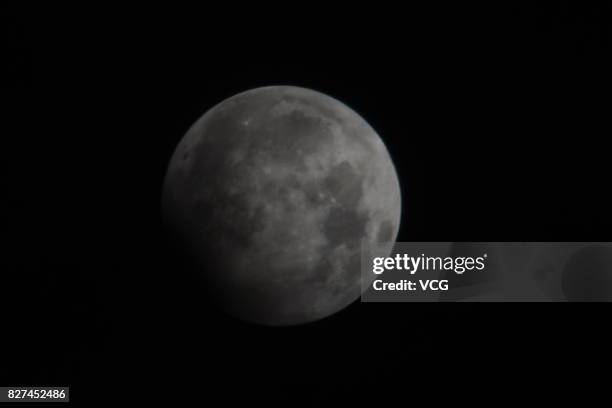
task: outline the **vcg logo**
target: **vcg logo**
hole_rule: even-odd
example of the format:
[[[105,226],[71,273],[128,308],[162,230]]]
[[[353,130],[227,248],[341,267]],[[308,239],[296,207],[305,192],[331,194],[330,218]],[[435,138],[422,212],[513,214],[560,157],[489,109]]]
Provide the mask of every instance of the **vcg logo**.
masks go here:
[[[432,291],[444,291],[448,290],[448,280],[420,280],[419,282],[421,287],[423,291],[431,290]]]

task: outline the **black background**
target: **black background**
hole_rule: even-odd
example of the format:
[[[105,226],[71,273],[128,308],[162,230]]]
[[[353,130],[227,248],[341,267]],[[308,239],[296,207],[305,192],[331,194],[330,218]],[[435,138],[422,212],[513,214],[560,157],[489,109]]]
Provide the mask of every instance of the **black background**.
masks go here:
[[[583,9],[564,4],[539,8],[434,5],[393,9],[369,6],[338,7],[288,4],[283,7],[185,10],[7,10],[3,15],[3,67],[2,202],[1,317],[2,357],[0,383],[8,385],[71,385],[73,403],[89,406],[121,396],[127,399],[205,401],[221,396],[225,404],[260,402],[285,406],[410,400],[421,385],[441,386],[465,377],[481,388],[487,378],[503,390],[508,383],[494,381],[499,373],[520,369],[523,390],[553,372],[583,376],[589,370],[569,368],[588,361],[608,368],[610,306],[606,304],[355,304],[327,319],[299,327],[269,328],[238,322],[213,309],[178,254],[172,251],[160,223],[161,184],[171,152],[190,125],[210,107],[235,93],[258,86],[282,84],[310,87],[338,98],[360,113],[382,136],[396,164],[403,194],[403,215],[399,241],[612,241],[609,150],[610,44],[607,8]],[[456,398],[472,396],[464,389]]]

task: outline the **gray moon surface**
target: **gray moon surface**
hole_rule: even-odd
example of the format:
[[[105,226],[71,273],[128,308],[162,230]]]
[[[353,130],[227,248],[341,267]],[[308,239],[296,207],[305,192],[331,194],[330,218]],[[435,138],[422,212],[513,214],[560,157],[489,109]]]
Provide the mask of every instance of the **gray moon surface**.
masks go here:
[[[209,295],[228,313],[242,320],[269,325],[290,325],[311,322],[336,313],[359,298],[361,291],[361,242],[389,243],[389,253],[398,233],[401,214],[401,196],[397,173],[383,141],[363,118],[338,100],[313,90],[289,86],[271,86],[250,90],[233,96],[216,105],[195,122],[178,144],[168,166],[163,189],[162,210],[166,223],[193,259],[211,291]]]

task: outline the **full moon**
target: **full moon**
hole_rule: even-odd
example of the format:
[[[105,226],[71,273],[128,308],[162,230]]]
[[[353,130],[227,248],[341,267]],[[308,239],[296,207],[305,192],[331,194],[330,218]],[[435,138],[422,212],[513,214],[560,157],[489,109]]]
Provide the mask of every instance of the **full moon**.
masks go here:
[[[289,86],[270,86],[247,91],[228,98],[212,108],[196,121],[180,141],[169,163],[163,187],[162,210],[166,223],[193,259],[215,302],[229,314],[246,321],[269,325],[291,325],[311,322],[338,312],[359,298],[361,291],[361,242],[389,244],[389,254],[398,232],[401,213],[401,198],[398,178],[390,156],[381,138],[361,116],[336,99],[312,90]]]

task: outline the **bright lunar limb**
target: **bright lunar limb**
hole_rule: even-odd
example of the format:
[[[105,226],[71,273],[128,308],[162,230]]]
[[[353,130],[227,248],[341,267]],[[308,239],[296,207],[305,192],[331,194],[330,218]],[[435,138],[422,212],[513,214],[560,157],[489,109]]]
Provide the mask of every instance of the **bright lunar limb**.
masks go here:
[[[389,252],[398,232],[401,212],[400,190],[396,171],[384,143],[363,118],[338,100],[313,90],[288,86],[272,86],[246,91],[221,102],[197,120],[179,143],[170,161],[164,183],[162,206],[166,223],[193,256],[219,305],[230,314],[248,321],[271,325],[290,325],[314,321],[337,312],[360,297],[360,253],[362,241],[390,243]]]

